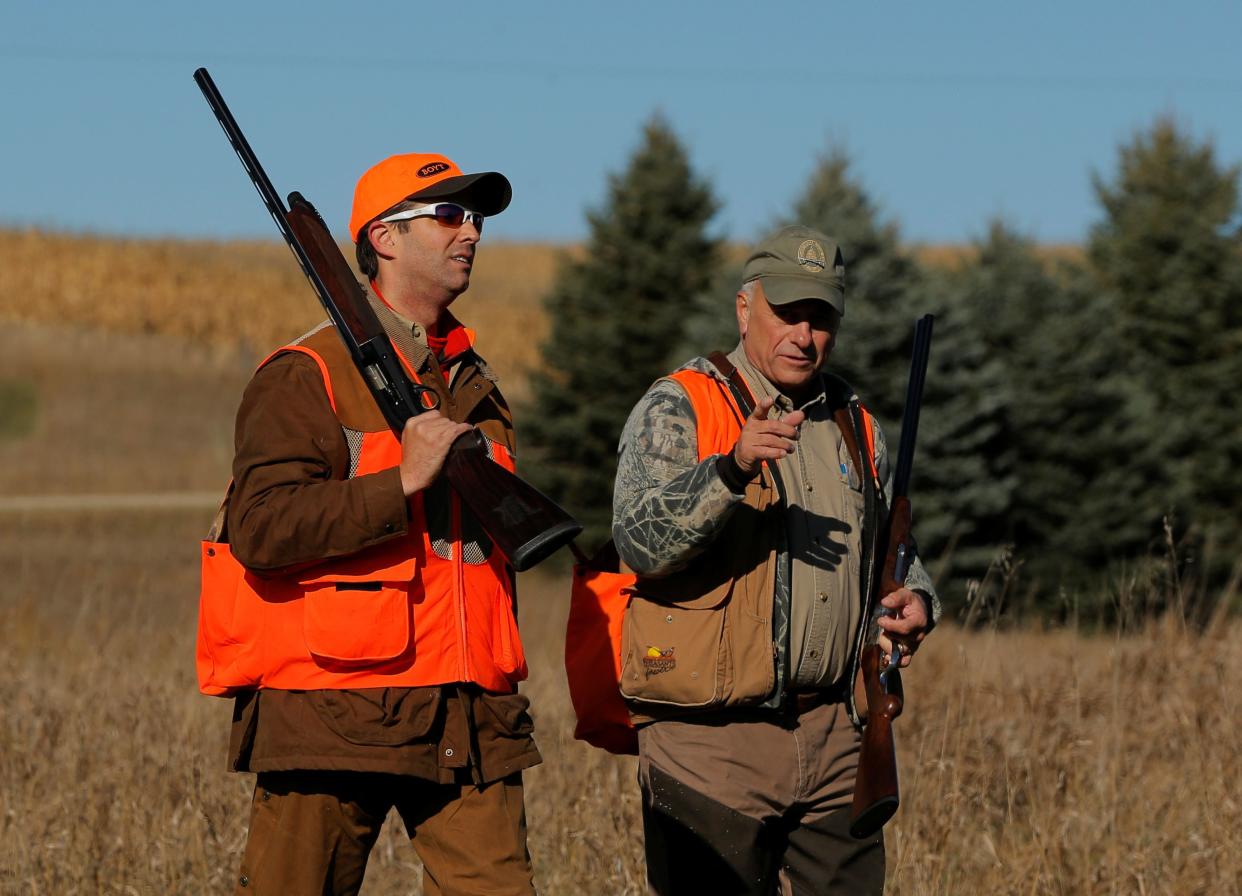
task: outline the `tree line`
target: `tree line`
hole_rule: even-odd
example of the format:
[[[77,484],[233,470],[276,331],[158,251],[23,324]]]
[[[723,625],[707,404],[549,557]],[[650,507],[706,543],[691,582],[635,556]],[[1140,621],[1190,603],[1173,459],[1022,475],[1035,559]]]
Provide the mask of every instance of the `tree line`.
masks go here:
[[[883,219],[841,148],[823,154],[802,192],[771,228],[794,222],[815,227],[840,242],[847,266],[847,314],[829,366],[852,383],[897,445],[914,318],[929,311],[937,318],[912,489],[920,547],[950,608],[965,620],[1008,613],[1053,618],[1085,612],[1101,619],[1123,614],[1138,585],[1147,584],[1142,612],[1159,611],[1170,601],[1235,587],[1242,527],[1240,410],[1234,394],[1242,380],[1242,232],[1239,226],[1239,165],[1222,165],[1209,141],[1198,141],[1165,116],[1119,147],[1115,174],[1092,177],[1098,212],[1081,253],[1051,255],[1004,221],[995,220],[958,263],[928,265],[903,246],[897,222]],[[587,524],[584,545],[590,548],[607,539],[617,439],[628,412],[652,381],[694,356],[737,344],[733,303],[742,264],[710,227],[719,202],[666,121],[651,119],[625,169],[610,176],[603,206],[589,212],[586,251],[563,263],[545,303],[552,324],[521,432],[531,452],[525,468],[536,482]]]

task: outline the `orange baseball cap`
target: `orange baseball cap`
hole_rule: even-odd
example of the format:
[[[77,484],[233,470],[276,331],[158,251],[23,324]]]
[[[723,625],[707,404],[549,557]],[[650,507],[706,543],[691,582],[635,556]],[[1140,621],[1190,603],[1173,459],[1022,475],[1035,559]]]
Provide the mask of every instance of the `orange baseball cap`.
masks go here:
[[[440,154],[412,154],[393,155],[375,165],[363,174],[356,186],[349,225],[351,237],[356,243],[363,227],[392,207],[407,199],[452,199],[485,216],[497,215],[511,202],[512,191],[510,183],[504,175],[497,172],[463,174],[457,165]]]

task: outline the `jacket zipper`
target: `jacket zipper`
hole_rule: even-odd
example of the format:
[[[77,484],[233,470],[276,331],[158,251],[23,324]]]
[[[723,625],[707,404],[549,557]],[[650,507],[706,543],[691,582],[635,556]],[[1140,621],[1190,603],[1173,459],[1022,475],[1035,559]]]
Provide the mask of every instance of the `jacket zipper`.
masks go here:
[[[450,525],[453,560],[453,578],[454,594],[459,624],[459,651],[461,659],[460,667],[461,671],[460,680],[470,682],[469,658],[464,588],[460,512],[460,500],[455,492],[450,491]]]

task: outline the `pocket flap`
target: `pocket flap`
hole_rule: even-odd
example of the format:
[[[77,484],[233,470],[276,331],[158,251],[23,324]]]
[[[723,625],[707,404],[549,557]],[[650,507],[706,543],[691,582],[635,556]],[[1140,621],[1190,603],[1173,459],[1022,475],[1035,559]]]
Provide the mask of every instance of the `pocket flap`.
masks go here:
[[[520,694],[494,694],[483,692],[476,698],[476,706],[481,708],[486,716],[490,716],[491,724],[479,724],[480,741],[488,735],[506,738],[520,738],[529,736],[534,728],[533,721],[529,713],[529,699]]]
[[[368,551],[351,558],[331,561],[330,568],[320,566],[307,570],[305,575],[299,578],[299,583],[306,587],[323,584],[340,583],[381,582],[392,584],[404,584],[413,580],[417,565],[415,558],[394,559],[389,556],[377,556]]]
[[[323,721],[340,736],[350,743],[365,746],[396,746],[415,742],[426,737],[434,722],[441,702],[441,690],[437,688],[381,688],[352,691],[323,689],[306,692],[307,700]]]
[[[665,592],[650,580],[644,581],[640,580],[631,587],[621,589],[623,594],[661,604],[688,610],[711,610],[721,606],[727,601],[733,592],[734,584],[731,580],[698,597],[690,599],[678,599]]]
[[[394,659],[406,651],[410,642],[410,603],[407,588],[384,588],[378,591],[340,590],[333,588],[320,588],[306,592],[304,613],[304,635],[308,650],[318,658],[349,664],[369,664]]]

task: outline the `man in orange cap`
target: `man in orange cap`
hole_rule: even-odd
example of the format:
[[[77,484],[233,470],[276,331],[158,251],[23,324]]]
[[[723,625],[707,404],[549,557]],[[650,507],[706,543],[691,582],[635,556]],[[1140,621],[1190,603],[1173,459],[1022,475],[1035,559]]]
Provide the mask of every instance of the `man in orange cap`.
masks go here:
[[[232,769],[257,773],[250,828],[236,893],[356,894],[362,883],[368,855],[390,810],[396,808],[424,865],[424,893],[533,894],[520,771],[539,762],[526,700],[516,690],[527,671],[515,622],[514,576],[507,563],[439,474],[452,440],[474,425],[486,438],[493,460],[512,469],[515,449],[512,418],[491,370],[474,350],[474,336],[448,310],[469,285],[485,219],[508,207],[510,182],[500,173],[464,174],[444,156],[411,154],[390,157],[366,171],[357,185],[349,226],[372,305],[412,376],[439,396],[439,409],[413,417],[399,436],[391,431],[332,327],[326,323],[276,352],[259,367],[245,393],[237,418],[233,487],[224,517],[227,538],[250,586],[270,601],[299,601],[300,625],[269,626],[256,636],[251,662],[257,687],[243,691],[236,701],[230,751]]]

